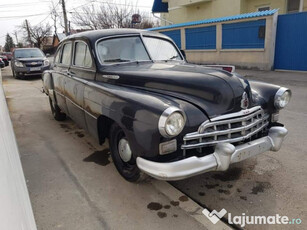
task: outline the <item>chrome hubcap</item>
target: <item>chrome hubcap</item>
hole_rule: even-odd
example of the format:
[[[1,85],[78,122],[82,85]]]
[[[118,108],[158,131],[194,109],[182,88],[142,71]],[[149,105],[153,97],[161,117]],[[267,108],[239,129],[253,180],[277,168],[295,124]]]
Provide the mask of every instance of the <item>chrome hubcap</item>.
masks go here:
[[[131,158],[132,156],[132,152],[130,148],[130,146],[128,142],[125,138],[122,138],[119,142],[118,146],[118,150],[121,158],[124,162],[128,162]]]

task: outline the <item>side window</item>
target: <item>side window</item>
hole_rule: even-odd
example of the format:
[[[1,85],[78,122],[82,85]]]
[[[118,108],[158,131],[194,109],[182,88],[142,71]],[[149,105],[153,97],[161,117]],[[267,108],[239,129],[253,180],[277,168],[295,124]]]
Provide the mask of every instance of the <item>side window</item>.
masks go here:
[[[61,47],[60,47],[57,52],[55,58],[55,63],[59,63],[60,62],[61,50],[62,50]]]
[[[92,67],[92,60],[89,48],[88,47],[85,43],[81,42],[76,42],[75,45],[75,49],[74,64],[75,66],[86,67]]]
[[[61,63],[65,65],[70,65],[71,56],[71,52],[72,44],[70,43],[68,43],[63,46],[62,54]]]

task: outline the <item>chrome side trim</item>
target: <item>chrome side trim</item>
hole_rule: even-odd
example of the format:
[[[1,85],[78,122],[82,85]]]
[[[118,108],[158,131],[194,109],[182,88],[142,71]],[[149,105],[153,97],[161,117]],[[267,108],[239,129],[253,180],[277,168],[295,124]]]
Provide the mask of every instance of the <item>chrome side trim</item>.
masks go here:
[[[272,127],[269,131],[269,135],[241,145],[235,146],[229,143],[218,143],[214,153],[203,157],[197,157],[195,156],[174,162],[166,163],[155,162],[147,160],[139,156],[136,161],[137,165],[140,170],[157,179],[170,181],[183,179],[210,171],[226,171],[231,163],[239,162],[251,157],[270,150],[275,151],[279,150],[284,139],[288,132],[284,127]]]
[[[120,78],[120,76],[118,75],[101,75],[103,78],[116,80]]]
[[[67,99],[75,106],[79,109],[82,110],[89,115],[95,119],[97,119],[97,117],[96,117],[90,113],[86,110],[82,108],[82,107],[78,105],[69,98],[67,96],[66,99]]]

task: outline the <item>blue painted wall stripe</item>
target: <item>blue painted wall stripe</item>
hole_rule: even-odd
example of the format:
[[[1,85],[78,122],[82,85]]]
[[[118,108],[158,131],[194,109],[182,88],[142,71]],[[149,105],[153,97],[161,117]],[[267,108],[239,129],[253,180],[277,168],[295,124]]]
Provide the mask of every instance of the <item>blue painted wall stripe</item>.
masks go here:
[[[200,49],[216,49],[216,26],[206,26],[208,27],[190,28],[185,29],[186,41],[186,48],[187,50]]]
[[[265,44],[265,39],[263,38],[259,38],[258,35],[259,30],[260,26],[265,26],[266,22],[265,18],[260,20],[257,20],[245,22],[225,24],[222,25],[222,49],[235,49],[258,48],[264,48]]]
[[[165,31],[159,33],[161,33],[168,36],[173,39],[173,40],[179,48],[180,50],[181,48],[181,33],[179,29],[177,30]]]
[[[277,30],[275,52],[275,69],[295,70],[302,71],[307,71],[307,12],[300,13],[282,15],[279,15],[278,18]]]

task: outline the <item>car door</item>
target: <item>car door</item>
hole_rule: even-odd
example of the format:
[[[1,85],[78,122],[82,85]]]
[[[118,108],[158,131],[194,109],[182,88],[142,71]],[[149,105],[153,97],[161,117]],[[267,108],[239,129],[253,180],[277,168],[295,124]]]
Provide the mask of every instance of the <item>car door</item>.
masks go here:
[[[65,95],[65,80],[68,76],[68,73],[71,61],[72,51],[72,43],[73,42],[70,41],[63,43],[59,49],[58,50],[54,60],[54,64],[52,76],[53,76],[54,90],[56,95],[57,103],[60,108],[64,113],[69,114],[68,111]]]
[[[68,77],[66,78],[65,85],[66,100],[68,111],[69,116],[84,129],[87,129],[84,107],[84,92],[85,86],[89,80],[93,80],[95,76],[95,71],[93,68],[93,63],[88,46],[86,42],[81,40],[74,41],[72,64],[68,72]]]

